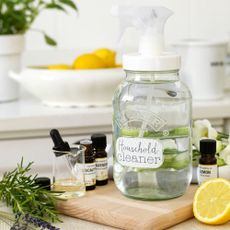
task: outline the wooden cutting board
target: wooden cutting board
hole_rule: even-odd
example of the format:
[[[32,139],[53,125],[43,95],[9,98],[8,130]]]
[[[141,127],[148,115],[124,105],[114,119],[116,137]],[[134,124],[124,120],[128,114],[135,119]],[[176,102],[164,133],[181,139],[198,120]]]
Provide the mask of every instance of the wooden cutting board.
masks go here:
[[[59,211],[63,214],[97,223],[128,230],[137,230],[164,229],[193,217],[192,208],[192,204],[194,193],[197,187],[192,184],[186,194],[178,198],[165,201],[143,201],[131,199],[124,196],[117,189],[111,180],[108,185],[96,188],[96,190],[87,192],[85,196],[81,198],[71,199],[67,201],[59,202],[58,207]]]

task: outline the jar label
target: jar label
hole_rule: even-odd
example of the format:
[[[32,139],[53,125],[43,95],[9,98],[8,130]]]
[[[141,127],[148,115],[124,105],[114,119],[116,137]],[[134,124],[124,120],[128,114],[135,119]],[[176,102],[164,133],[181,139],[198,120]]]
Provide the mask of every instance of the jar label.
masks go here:
[[[100,181],[108,179],[108,167],[107,158],[96,158],[95,163],[96,161],[96,180]]]
[[[91,186],[96,184],[96,164],[94,163],[86,163],[85,166],[84,177],[85,175],[85,185],[87,186]]]
[[[156,140],[147,138],[136,138],[124,137],[120,137],[117,139],[116,146],[116,156],[117,160],[121,165],[130,167],[149,168],[159,168],[163,163],[163,148],[161,143]]]
[[[209,179],[217,178],[218,176],[218,170],[217,165],[205,165],[199,164],[197,173],[199,174],[197,176],[198,180],[198,184],[200,184],[204,182]]]

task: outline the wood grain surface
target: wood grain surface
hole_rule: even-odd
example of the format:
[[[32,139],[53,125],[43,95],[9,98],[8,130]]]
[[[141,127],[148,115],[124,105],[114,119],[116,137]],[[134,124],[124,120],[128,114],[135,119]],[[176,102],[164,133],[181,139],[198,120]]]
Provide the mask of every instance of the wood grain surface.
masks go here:
[[[122,195],[115,186],[112,181],[108,185],[100,187],[93,191],[87,192],[85,197],[74,199],[58,203],[58,207],[59,211],[64,214],[81,219],[122,229],[133,230],[140,229],[144,230],[155,229],[164,229],[184,221],[193,217],[192,208],[192,202],[196,186],[191,186],[185,195],[175,199],[164,201],[143,201],[130,199]]]

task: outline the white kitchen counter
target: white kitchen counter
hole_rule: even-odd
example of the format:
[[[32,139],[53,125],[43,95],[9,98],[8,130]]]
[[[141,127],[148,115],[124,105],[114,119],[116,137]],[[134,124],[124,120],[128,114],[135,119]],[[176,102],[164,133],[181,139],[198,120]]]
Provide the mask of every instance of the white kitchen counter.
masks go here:
[[[82,138],[89,138],[91,134],[100,132],[107,134],[108,142],[110,145],[112,142],[112,107],[82,108],[55,108],[44,106],[36,99],[29,95],[21,97],[21,100],[9,103],[0,104],[0,147],[4,152],[4,156],[1,161],[0,173],[8,170],[16,165],[20,161],[22,156],[27,162],[34,161],[35,163],[35,171],[43,174],[49,174],[52,166],[52,150],[53,144],[49,136],[49,131],[54,128],[59,129],[65,140],[71,143],[73,143]],[[193,102],[193,118],[197,119],[208,118],[215,127],[222,129],[225,124],[230,124],[230,93],[227,94],[223,100],[215,101]]]
[[[36,99],[28,95],[23,97],[19,100],[14,102],[0,104],[0,139],[5,139],[29,137],[43,137],[48,135],[48,130],[55,127],[61,129],[63,134],[68,135],[84,134],[101,131],[106,132],[111,132],[112,116],[112,107],[82,108],[55,108],[44,106]],[[193,118],[195,119],[206,118],[212,120],[212,123],[217,126],[222,126],[225,118],[226,119],[230,118],[230,94],[226,92],[226,96],[221,100],[213,101],[193,102]]]
[[[62,129],[62,133],[68,135],[86,134],[95,131],[111,132],[112,116],[112,107],[84,108],[68,108],[48,107],[41,104],[41,102],[31,96],[29,98],[27,94],[27,97],[24,97],[20,100],[8,103],[4,103],[0,104],[0,139],[5,139],[29,137],[40,137],[47,136],[50,129],[55,128]]]

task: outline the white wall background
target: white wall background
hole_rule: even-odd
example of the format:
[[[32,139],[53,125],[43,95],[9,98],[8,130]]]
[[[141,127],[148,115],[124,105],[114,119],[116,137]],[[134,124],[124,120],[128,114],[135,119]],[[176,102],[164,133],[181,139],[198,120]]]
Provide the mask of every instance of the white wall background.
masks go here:
[[[67,15],[60,12],[47,11],[41,14],[32,27],[37,28],[44,29],[47,33],[56,38],[58,42],[57,50],[73,50],[77,51],[90,50],[100,47],[106,47],[117,48],[116,42],[119,29],[118,19],[111,16],[110,13],[111,6],[118,3],[123,4],[138,5],[162,5],[171,9],[176,13],[169,19],[165,29],[166,41],[171,42],[179,39],[188,38],[206,38],[219,39],[226,38],[230,29],[230,0],[75,0],[79,9],[79,16],[72,12]],[[41,35],[35,32],[27,32],[27,51],[40,50],[54,50],[45,44]],[[137,31],[130,29],[125,35],[122,41],[122,45],[120,49],[124,49],[124,47],[136,47],[138,35]]]

